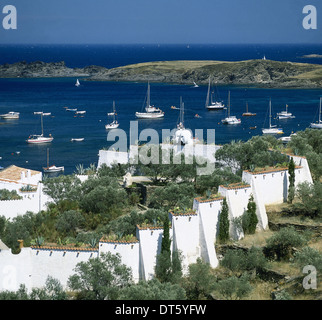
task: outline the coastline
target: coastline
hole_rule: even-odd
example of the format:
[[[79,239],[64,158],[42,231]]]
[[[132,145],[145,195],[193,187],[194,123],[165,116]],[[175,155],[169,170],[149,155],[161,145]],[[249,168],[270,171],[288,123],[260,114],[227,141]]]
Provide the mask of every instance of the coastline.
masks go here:
[[[0,65],[0,78],[46,78],[69,77],[79,77],[86,81],[143,82],[151,81],[149,82],[176,84],[184,84],[191,85],[194,81],[201,85],[207,85],[211,76],[213,82],[219,85],[245,85],[266,88],[322,88],[322,65],[315,64],[255,59],[255,60],[233,61],[197,60],[186,60],[164,61],[147,62],[127,65],[109,69],[105,67],[92,65],[81,68],[71,68],[66,65],[64,61],[47,63],[40,61],[30,62],[28,63],[24,61],[11,64],[6,64]]]

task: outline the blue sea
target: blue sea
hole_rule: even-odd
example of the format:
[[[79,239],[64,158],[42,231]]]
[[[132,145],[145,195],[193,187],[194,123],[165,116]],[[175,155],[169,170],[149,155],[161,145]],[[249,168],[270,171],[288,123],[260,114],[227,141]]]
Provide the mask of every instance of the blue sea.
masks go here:
[[[115,100],[120,128],[129,133],[130,121],[136,121],[135,112],[142,110],[147,88],[147,83],[106,82],[82,81],[80,87],[74,86],[76,78],[44,79],[0,79],[0,114],[12,111],[20,112],[20,118],[16,120],[0,120],[0,166],[5,167],[12,164],[40,171],[47,163],[47,148],[49,148],[50,163],[65,167],[65,174],[75,173],[76,165],[83,164],[86,169],[92,163],[97,164],[99,150],[110,146],[113,142],[108,142],[105,124],[111,121],[106,114],[112,111],[112,105]],[[185,126],[193,131],[197,129],[216,129],[216,144],[223,144],[235,140],[246,140],[255,135],[261,135],[261,128],[268,126],[268,105],[271,98],[273,116],[285,109],[285,104],[297,118],[284,120],[272,119],[273,123],[283,128],[285,136],[308,127],[311,121],[317,120],[319,99],[322,94],[321,89],[261,89],[242,86],[218,86],[220,97],[226,104],[229,90],[231,99],[231,114],[241,118],[242,124],[234,126],[226,126],[220,123],[226,115],[226,110],[211,112],[204,109],[208,86],[179,85],[151,83],[151,104],[160,107],[165,113],[164,119],[156,120],[139,120],[139,131],[148,128],[157,130],[161,134],[162,129],[172,129],[176,127],[179,114],[178,110],[173,110],[170,106],[178,106],[181,96],[185,106]],[[68,67],[82,67],[90,65],[99,65],[109,68],[140,62],[168,60],[218,60],[233,61],[262,58],[265,54],[267,59],[322,64],[322,58],[305,58],[304,55],[315,54],[322,54],[322,45],[159,45],[42,45],[0,46],[0,64],[22,61],[42,61],[49,62],[64,61]],[[33,114],[38,111],[51,112],[51,116],[43,117],[45,135],[52,134],[54,138],[53,142],[47,145],[28,145],[26,140],[30,134],[39,134],[41,130],[40,116]],[[66,111],[66,107],[86,110],[86,114],[82,117]],[[250,112],[258,113],[255,117],[242,117],[242,113],[246,111],[246,102]],[[71,142],[71,138],[85,137],[84,142]],[[195,114],[199,114],[202,118],[194,118]]]

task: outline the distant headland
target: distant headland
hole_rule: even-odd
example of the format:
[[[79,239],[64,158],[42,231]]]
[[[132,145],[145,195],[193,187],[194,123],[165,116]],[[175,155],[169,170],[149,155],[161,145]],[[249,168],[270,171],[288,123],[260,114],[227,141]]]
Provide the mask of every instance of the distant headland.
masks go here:
[[[110,69],[99,66],[88,66],[81,68],[68,68],[63,61],[59,62],[49,62],[49,63],[38,61],[29,63],[24,61],[11,64],[6,64],[0,65],[0,78],[38,78],[61,77],[82,77],[86,80],[91,81],[108,81],[151,82],[185,84],[192,84],[196,82],[201,85],[207,84],[210,76],[212,77],[212,81],[218,85],[249,85],[270,88],[322,88],[322,65],[317,64],[299,63],[267,60],[262,59],[258,60],[249,60],[232,62],[207,60],[188,60],[148,62],[123,66]]]

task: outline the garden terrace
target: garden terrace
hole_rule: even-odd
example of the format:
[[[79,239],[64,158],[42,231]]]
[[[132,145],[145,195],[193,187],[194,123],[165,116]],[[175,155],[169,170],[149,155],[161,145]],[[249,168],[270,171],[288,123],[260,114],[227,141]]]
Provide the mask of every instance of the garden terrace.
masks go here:
[[[198,197],[194,199],[200,203],[204,203],[214,201],[219,201],[224,199],[224,197],[219,194],[213,194],[208,197],[209,196]]]
[[[125,244],[128,243],[137,243],[139,242],[137,238],[135,236],[131,235],[127,235],[123,237],[119,238],[116,235],[112,234],[113,235],[103,236],[100,240],[100,242],[109,243]]]
[[[197,215],[197,212],[194,210],[189,210],[185,211],[170,211],[170,214],[173,216],[186,216]]]
[[[281,167],[270,167],[260,168],[256,168],[252,171],[250,170],[246,170],[244,171],[254,175],[259,174],[263,174],[267,173],[276,172],[287,171],[288,169],[288,167],[284,167],[285,166]],[[295,169],[299,169],[303,167],[300,166],[295,166]]]
[[[226,185],[220,185],[220,187],[230,190],[237,189],[249,188],[252,187],[248,184],[243,182],[237,182],[239,183],[235,183]]]

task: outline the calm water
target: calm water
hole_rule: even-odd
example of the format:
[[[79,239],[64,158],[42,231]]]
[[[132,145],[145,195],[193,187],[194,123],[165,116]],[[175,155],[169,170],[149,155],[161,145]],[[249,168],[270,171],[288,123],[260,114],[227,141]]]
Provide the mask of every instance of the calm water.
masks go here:
[[[50,164],[65,165],[65,173],[74,173],[76,165],[82,163],[86,167],[93,163],[97,164],[99,150],[112,144],[106,141],[107,135],[105,124],[110,121],[105,114],[112,111],[112,103],[115,99],[120,128],[128,132],[130,127],[130,121],[136,120],[135,112],[141,110],[144,102],[147,85],[140,83],[85,82],[79,87],[74,87],[75,79],[71,78],[56,79],[0,79],[0,114],[12,111],[20,112],[20,120],[0,120],[0,166],[5,167],[12,164],[38,170],[46,165],[47,148],[50,147]],[[191,86],[160,84],[151,84],[151,103],[165,110],[165,118],[158,120],[139,120],[139,131],[148,128],[153,128],[161,134],[161,129],[174,129],[177,123],[179,112],[170,108],[172,105],[179,106],[180,95],[185,103],[185,126],[191,129],[216,129],[216,144],[222,144],[235,139],[247,140],[253,135],[260,134],[266,117],[265,128],[268,124],[268,100],[272,99],[273,115],[285,109],[285,105],[289,104],[289,111],[296,115],[295,119],[272,121],[283,128],[286,135],[299,130],[304,130],[312,121],[317,119],[318,103],[322,90],[304,90],[260,89],[241,87],[219,87],[219,92],[222,99],[227,102],[228,91],[231,91],[231,114],[241,118],[242,124],[235,126],[224,126],[220,122],[225,116],[226,110],[210,112],[204,108],[207,91],[206,85],[195,89]],[[303,54],[322,53],[322,47],[284,47],[279,54],[270,47],[244,47],[238,46],[239,50],[231,48],[224,59],[223,47],[216,50],[210,46],[198,47],[170,46],[166,47],[148,46],[148,50],[139,46],[112,46],[108,47],[96,46],[84,47],[80,54],[72,58],[76,46],[70,47],[55,46],[49,51],[49,47],[29,48],[25,46],[24,50],[0,46],[0,63],[23,60],[32,61],[38,60],[51,61],[65,60],[68,66],[103,65],[109,67],[144,61],[180,59],[202,59],[239,60],[259,57],[271,50],[282,60],[297,61]],[[54,140],[51,144],[38,146],[28,145],[25,141],[30,134],[41,132],[40,115],[33,115],[35,111],[51,112],[52,116],[44,117],[44,133],[53,135]],[[84,117],[76,116],[70,112],[66,111],[64,107],[71,107],[88,111]],[[257,113],[256,117],[241,117],[248,101],[249,111]],[[70,141],[70,138],[84,137],[86,141],[75,143]],[[195,118],[197,112],[202,118]],[[258,126],[254,131],[249,128]],[[315,64],[321,59],[315,59]]]

